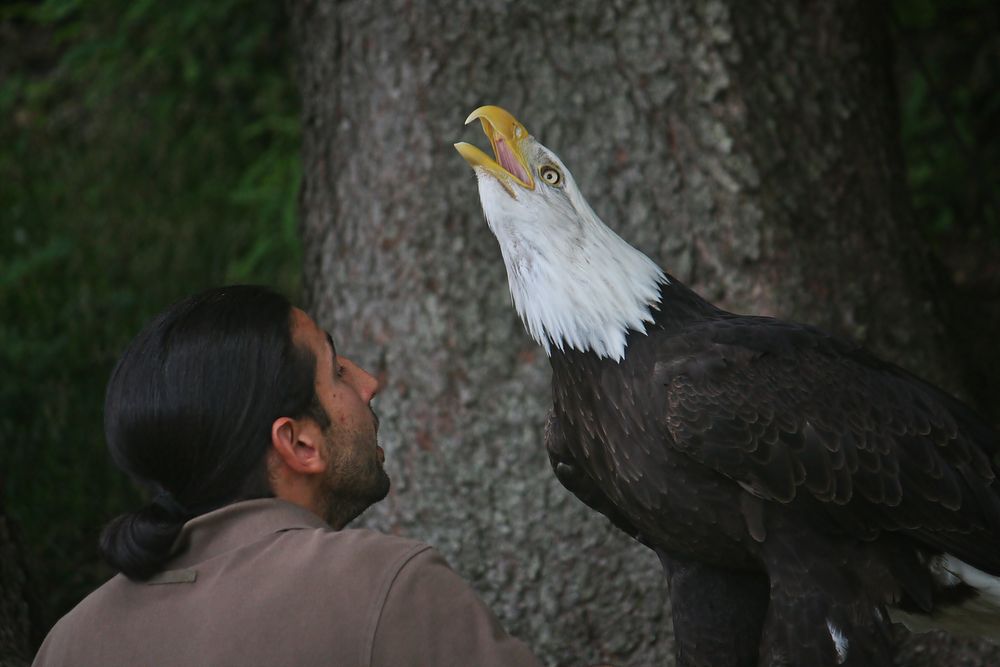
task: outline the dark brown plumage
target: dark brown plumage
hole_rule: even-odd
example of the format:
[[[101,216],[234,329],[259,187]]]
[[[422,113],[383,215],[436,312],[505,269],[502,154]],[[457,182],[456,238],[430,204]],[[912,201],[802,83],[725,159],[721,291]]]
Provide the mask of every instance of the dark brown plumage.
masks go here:
[[[880,660],[889,648],[883,606],[890,602],[915,611],[932,612],[938,583],[925,565],[934,554],[947,553],[984,571],[1000,574],[1000,505],[996,486],[998,438],[986,423],[949,395],[852,344],[810,327],[767,318],[739,316],[721,311],[671,279],[646,334],[630,333],[625,359],[619,362],[572,350],[552,352],[554,406],[545,441],[558,478],[582,500],[667,559],[675,556],[720,568],[766,574],[770,581],[770,615],[787,627],[795,618],[824,626],[826,617],[844,632],[865,617]],[[832,641],[813,648],[802,646],[798,664],[838,664]],[[826,579],[814,587],[791,584],[821,575]],[[842,594],[843,602],[828,599],[830,591]],[[831,559],[848,567],[821,567]]]
[[[1000,437],[984,420],[946,393],[852,344],[809,326],[724,312],[693,293],[608,229],[586,203],[565,166],[504,110],[483,106],[469,118],[480,118],[495,150],[520,167],[516,177],[471,145],[458,148],[477,171],[484,210],[502,251],[514,303],[530,334],[545,348],[552,365],[553,408],[546,430],[546,445],[556,477],[574,494],[659,555],[670,582],[679,665],[875,666],[891,664],[889,611],[914,627],[934,626],[1000,637]]]

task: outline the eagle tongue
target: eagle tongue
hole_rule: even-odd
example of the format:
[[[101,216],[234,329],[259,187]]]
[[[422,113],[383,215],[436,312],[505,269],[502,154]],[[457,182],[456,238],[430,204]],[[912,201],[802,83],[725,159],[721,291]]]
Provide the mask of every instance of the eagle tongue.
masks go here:
[[[496,149],[499,165],[524,183],[528,183],[529,181],[527,174],[512,150],[504,140],[503,138],[498,136],[496,139]]]

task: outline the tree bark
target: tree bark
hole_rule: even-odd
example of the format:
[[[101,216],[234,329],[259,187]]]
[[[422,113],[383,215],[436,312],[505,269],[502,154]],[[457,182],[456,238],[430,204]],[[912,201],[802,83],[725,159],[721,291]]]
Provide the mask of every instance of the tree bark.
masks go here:
[[[531,3],[456,1],[369,3],[289,0],[299,50],[298,75],[304,106],[304,182],[302,196],[306,305],[346,354],[379,374],[385,387],[376,403],[394,491],[365,517],[365,524],[432,542],[474,585],[510,630],[552,665],[672,663],[671,628],[663,579],[654,555],[623,537],[557,485],[541,448],[544,417],[550,403],[548,365],[511,308],[501,256],[480,212],[475,179],[451,145],[460,139],[486,144],[477,128],[462,128],[464,117],[482,103],[503,105],[566,162],[594,208],[611,227],[683,281],[723,307],[803,321],[858,338],[879,353],[957,391],[963,382],[948,341],[933,270],[914,234],[903,181],[885,21],[872,2],[745,3],[716,1]]]

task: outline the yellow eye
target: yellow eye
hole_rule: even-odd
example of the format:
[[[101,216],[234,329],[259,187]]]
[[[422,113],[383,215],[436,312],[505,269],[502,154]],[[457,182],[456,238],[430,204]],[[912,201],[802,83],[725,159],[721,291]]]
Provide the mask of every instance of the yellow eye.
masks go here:
[[[539,170],[540,177],[548,184],[556,187],[562,183],[562,175],[558,169],[550,165],[543,165]]]

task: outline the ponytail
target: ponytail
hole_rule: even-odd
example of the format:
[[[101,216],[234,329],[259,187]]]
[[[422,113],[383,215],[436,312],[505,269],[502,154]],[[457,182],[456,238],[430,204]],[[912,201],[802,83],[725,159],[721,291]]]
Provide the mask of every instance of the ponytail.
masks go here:
[[[111,521],[102,531],[99,544],[100,554],[112,566],[132,580],[146,580],[161,570],[165,562],[170,558],[173,546],[187,518],[187,513],[172,513],[159,498],[151,503],[133,512],[122,514]]]

